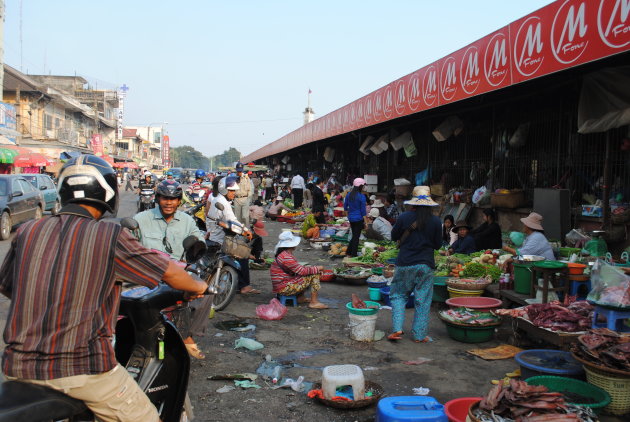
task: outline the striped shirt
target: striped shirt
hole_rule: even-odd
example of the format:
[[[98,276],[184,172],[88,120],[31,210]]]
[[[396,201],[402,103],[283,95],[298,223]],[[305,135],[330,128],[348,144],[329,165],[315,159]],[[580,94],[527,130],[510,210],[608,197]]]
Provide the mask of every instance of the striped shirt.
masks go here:
[[[150,287],[155,287],[168,267],[168,260],[145,248],[117,223],[95,221],[83,207],[71,204],[62,209],[60,215],[27,222],[20,227],[12,242],[11,247],[0,270],[0,292],[12,299],[3,338],[7,346],[3,355],[2,369],[5,374],[22,379],[51,379],[86,374],[99,374],[113,369],[116,362],[112,339],[120,302],[121,282],[126,281]]]
[[[283,290],[289,282],[299,281],[304,276],[317,274],[319,269],[315,266],[303,266],[299,264],[295,258],[290,252],[285,250],[286,251],[281,252],[271,265],[270,270],[271,279],[273,287],[273,292],[277,293]]]

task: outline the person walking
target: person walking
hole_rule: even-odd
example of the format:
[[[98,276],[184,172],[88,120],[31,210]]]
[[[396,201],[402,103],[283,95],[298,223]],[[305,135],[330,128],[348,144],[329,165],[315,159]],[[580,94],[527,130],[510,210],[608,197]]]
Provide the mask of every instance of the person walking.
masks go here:
[[[132,185],[131,182],[132,179],[130,174],[129,172],[125,172],[124,174],[124,178],[126,182],[125,191],[129,191],[129,190],[133,191],[134,190]]]
[[[314,180],[314,186],[312,192],[312,212],[315,217],[317,224],[326,224],[326,215],[325,208],[328,202],[325,197],[322,189],[324,186],[324,182],[322,178],[316,177]]]
[[[237,184],[239,188],[233,201],[234,205],[234,213],[238,221],[247,227],[250,225],[249,208],[251,198],[253,194],[251,181],[247,174],[243,173],[243,164],[239,162],[236,165]]]
[[[351,229],[351,237],[347,252],[347,256],[356,257],[358,252],[358,246],[362,229],[367,229],[368,225],[366,206],[366,198],[363,192],[366,181],[362,178],[355,178],[353,182],[353,188],[346,196],[344,200],[344,209],[347,213]]]
[[[413,340],[417,342],[428,342],[432,340],[428,335],[429,314],[433,291],[433,269],[435,268],[434,251],[440,248],[442,243],[440,219],[432,214],[432,208],[439,205],[431,199],[429,186],[416,186],[413,191],[411,199],[403,203],[414,208],[401,214],[393,227],[391,234],[392,240],[399,241],[400,252],[396,260],[396,269],[391,285],[390,297],[392,308],[392,333],[388,336],[388,340],[394,341],[402,339],[405,313],[405,306],[411,293],[413,292],[415,310],[412,327]]]
[[[304,190],[306,189],[304,179],[299,173],[296,173],[292,179],[290,185],[291,191],[293,198],[294,204],[294,208],[298,209],[302,207],[303,203],[303,198]]]

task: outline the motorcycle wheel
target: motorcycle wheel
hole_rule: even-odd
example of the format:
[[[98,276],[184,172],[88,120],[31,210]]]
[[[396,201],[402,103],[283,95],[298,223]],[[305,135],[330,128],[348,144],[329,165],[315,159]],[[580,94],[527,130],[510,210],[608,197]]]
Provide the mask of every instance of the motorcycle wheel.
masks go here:
[[[223,267],[222,266],[217,286],[218,293],[214,295],[213,302],[215,310],[220,311],[226,308],[235,296],[238,286],[238,282],[239,276],[235,269],[227,265]]]

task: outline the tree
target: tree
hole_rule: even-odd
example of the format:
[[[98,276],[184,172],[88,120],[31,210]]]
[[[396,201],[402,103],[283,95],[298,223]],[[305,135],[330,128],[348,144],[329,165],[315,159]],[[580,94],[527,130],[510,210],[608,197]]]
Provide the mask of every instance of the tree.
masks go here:
[[[202,169],[208,171],[210,162],[209,158],[205,156],[194,148],[190,146],[183,146],[179,147],[172,147],[170,151],[172,166],[175,167]]]
[[[226,150],[221,154],[212,157],[213,165],[215,169],[219,167],[225,166],[227,167],[231,166],[236,162],[240,160],[241,154],[238,150],[231,146],[228,150]]]

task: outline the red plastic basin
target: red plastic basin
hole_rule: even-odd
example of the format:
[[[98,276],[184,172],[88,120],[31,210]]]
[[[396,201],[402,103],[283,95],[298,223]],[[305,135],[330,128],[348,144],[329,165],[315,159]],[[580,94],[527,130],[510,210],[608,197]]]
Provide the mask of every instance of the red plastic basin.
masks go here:
[[[482,397],[465,397],[452,400],[445,403],[445,412],[450,422],[465,422],[470,408],[472,405],[482,400]]]
[[[323,270],[321,275],[320,277],[320,281],[323,282],[329,282],[333,280],[335,276],[333,270]]]
[[[477,310],[488,310],[500,307],[502,305],[502,301],[499,299],[487,297],[458,297],[446,300],[446,304],[452,307],[464,307]]]

